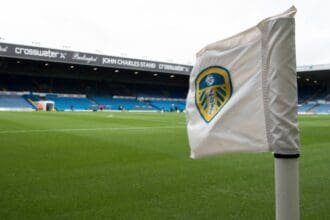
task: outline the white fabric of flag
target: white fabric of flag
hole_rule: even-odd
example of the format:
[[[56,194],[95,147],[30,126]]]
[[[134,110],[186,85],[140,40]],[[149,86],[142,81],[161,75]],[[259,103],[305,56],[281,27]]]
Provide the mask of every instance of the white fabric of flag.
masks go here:
[[[295,43],[295,25],[294,16],[297,10],[292,6],[290,9],[279,15],[265,19],[255,26],[233,37],[210,44],[198,52],[195,65],[190,76],[190,83],[186,108],[188,137],[191,150],[191,157],[196,158],[204,156],[232,152],[259,152],[270,151],[282,155],[292,155],[299,154],[299,136],[297,118],[297,85]]]

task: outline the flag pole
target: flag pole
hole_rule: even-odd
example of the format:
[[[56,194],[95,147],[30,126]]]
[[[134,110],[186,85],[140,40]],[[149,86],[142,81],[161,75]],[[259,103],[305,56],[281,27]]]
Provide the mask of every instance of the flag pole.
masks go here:
[[[300,220],[299,201],[299,161],[298,163],[299,154],[293,155],[281,155],[274,153],[275,165],[275,182],[276,204],[276,220]]]

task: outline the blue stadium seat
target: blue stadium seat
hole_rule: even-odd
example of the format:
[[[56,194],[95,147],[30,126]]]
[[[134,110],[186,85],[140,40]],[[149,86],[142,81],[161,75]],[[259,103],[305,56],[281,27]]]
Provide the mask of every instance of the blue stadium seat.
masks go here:
[[[105,106],[106,109],[119,110],[155,110],[149,103],[143,102],[133,98],[128,99],[120,98],[114,98],[106,96],[94,96],[89,98],[93,99],[97,104]]]
[[[183,111],[185,108],[185,102],[183,101],[176,101],[158,100],[152,100],[151,102],[150,100],[150,105],[153,106],[159,110],[168,111],[177,111],[175,110]]]
[[[82,98],[64,97],[59,97],[55,95],[48,95],[47,94],[46,99],[51,100],[55,102],[55,107],[58,111],[73,110],[89,110],[94,103],[89,100],[86,98]]]
[[[319,113],[323,113],[323,114],[325,113],[330,114],[330,104],[321,104],[317,106],[313,109],[314,112]]]
[[[0,95],[0,108],[7,109],[22,109],[31,110],[35,109],[32,104],[31,104],[25,100],[22,96],[14,95]]]
[[[314,106],[316,105],[314,104],[302,104],[300,107],[299,105],[298,112],[307,112]]]

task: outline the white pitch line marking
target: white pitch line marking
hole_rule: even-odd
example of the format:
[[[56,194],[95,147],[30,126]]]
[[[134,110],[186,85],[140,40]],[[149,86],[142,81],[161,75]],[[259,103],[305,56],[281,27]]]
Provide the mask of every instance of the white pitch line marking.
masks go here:
[[[157,126],[159,127],[154,126],[151,126],[147,127],[120,127],[100,128],[62,128],[48,129],[44,129],[18,130],[6,130],[0,131],[0,134],[7,134],[26,133],[33,133],[52,132],[57,132],[76,131],[95,131],[114,130],[139,130],[158,129],[167,129],[182,128],[185,126]]]
[[[105,116],[108,118],[123,119],[130,119],[142,121],[152,122],[169,123],[169,121],[167,120],[161,120],[157,119],[160,117],[155,118],[157,117],[149,116],[140,116],[136,117],[128,116],[121,116],[117,115],[115,116],[110,114],[110,115]],[[179,123],[174,123],[179,125],[181,124]]]

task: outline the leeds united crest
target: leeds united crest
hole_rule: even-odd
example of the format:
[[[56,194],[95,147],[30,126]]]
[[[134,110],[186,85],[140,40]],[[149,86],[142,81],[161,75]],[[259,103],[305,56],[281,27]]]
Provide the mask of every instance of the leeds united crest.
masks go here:
[[[228,101],[230,99],[232,92],[232,87],[229,72],[228,70],[222,67],[218,66],[213,66],[207,68],[200,72],[195,81],[195,102],[201,116],[207,123],[211,121]]]

